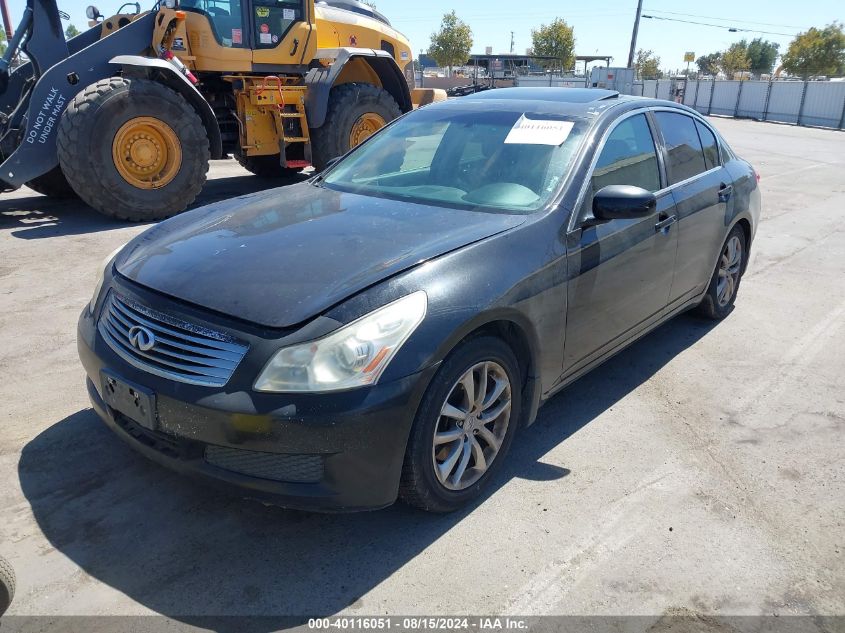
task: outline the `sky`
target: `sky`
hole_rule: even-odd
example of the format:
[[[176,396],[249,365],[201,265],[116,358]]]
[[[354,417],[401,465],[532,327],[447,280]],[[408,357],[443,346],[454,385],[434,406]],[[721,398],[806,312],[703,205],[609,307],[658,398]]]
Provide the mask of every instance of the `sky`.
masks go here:
[[[626,66],[637,0],[606,0],[595,3],[578,3],[555,0],[464,0],[460,2],[453,0],[375,0],[377,8],[390,19],[394,26],[411,40],[415,55],[428,48],[431,33],[438,29],[443,14],[455,9],[459,17],[471,26],[474,36],[473,52],[483,53],[487,46],[492,46],[495,53],[509,52],[512,30],[515,53],[523,54],[531,44],[531,30],[560,16],[575,28],[576,55],[608,55],[613,57],[612,65]],[[813,26],[821,27],[835,20],[845,22],[845,3],[841,0],[812,0],[805,2],[790,0],[712,0],[694,3],[669,0],[644,0],[642,13],[666,18],[723,25],[718,28],[680,22],[652,19],[641,19],[637,48],[652,49],[661,59],[661,69],[672,70],[684,68],[683,53],[690,50],[697,56],[726,49],[732,42],[759,37],[780,43],[783,54],[794,35]],[[82,30],[87,26],[84,0],[58,0],[60,9],[71,15],[70,21]],[[107,16],[123,3],[119,0],[96,0],[98,8]],[[26,0],[8,0],[14,24],[19,21]],[[153,0],[141,0],[142,8],[151,8]],[[728,26],[748,30],[734,33],[728,31]]]

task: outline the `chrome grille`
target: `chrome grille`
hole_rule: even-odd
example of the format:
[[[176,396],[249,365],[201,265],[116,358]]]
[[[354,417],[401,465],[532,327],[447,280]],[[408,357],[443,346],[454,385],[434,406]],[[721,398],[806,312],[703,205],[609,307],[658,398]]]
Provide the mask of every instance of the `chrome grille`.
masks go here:
[[[247,345],[221,333],[185,322],[150,309],[112,290],[107,300],[98,325],[99,331],[111,348],[126,361],[144,371],[182,382],[206,386],[222,386],[226,384],[248,349]],[[130,330],[137,333],[140,328],[153,333],[154,341],[151,347],[143,350],[132,344]]]

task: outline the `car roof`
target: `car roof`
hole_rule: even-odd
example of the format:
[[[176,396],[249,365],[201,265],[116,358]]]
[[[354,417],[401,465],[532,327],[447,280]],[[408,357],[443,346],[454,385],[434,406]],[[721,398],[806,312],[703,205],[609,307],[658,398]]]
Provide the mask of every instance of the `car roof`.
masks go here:
[[[514,87],[512,88],[501,88],[468,95],[466,99],[474,100],[481,99],[502,99],[525,100],[547,101],[559,103],[587,103],[620,97],[620,92],[603,89],[579,88],[537,87]]]
[[[514,87],[493,89],[439,103],[438,106],[447,106],[454,103],[453,107],[487,109],[496,104],[504,108],[515,108],[528,113],[542,113],[594,120],[610,110],[619,112],[642,107],[670,107],[689,113],[695,114],[694,110],[672,101],[620,94],[616,91],[592,88],[538,87]]]

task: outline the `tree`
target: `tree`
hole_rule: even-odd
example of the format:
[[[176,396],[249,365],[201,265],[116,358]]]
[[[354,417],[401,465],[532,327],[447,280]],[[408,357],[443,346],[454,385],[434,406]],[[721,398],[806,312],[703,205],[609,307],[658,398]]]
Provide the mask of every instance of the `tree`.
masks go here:
[[[746,51],[750,64],[750,69],[752,73],[758,75],[771,73],[778,55],[779,45],[778,43],[762,40],[762,38],[754,38],[747,46]]]
[[[732,79],[735,73],[749,70],[750,66],[750,61],[747,54],[747,46],[744,41],[732,44],[720,57],[719,66],[728,79]]]
[[[442,68],[448,67],[450,77],[453,66],[465,64],[469,57],[473,41],[472,32],[470,28],[466,23],[459,19],[454,11],[443,16],[440,31],[431,35],[431,42],[428,53],[437,63]]]
[[[660,79],[663,75],[659,68],[660,62],[660,58],[654,54],[652,50],[648,50],[638,49],[636,56],[634,66],[637,76],[642,79]]]
[[[573,27],[569,26],[562,18],[557,18],[548,25],[543,24],[537,29],[532,29],[532,54],[543,57],[550,57],[558,61],[548,60],[538,60],[538,64],[546,68],[559,65],[563,70],[570,70],[574,65],[575,61],[574,50],[575,40]]]
[[[3,27],[0,27],[0,55],[5,54],[7,47],[7,38],[5,30]]]
[[[69,24],[65,31],[65,35],[66,39],[70,39],[80,34],[80,31],[73,24]]]
[[[834,22],[821,29],[812,28],[805,32],[799,34],[790,44],[787,51],[783,57],[782,64],[784,69],[791,74],[797,75],[805,79],[815,75],[823,75],[832,76],[845,74],[845,36],[842,23]]]
[[[718,74],[719,70],[720,53],[710,53],[712,54],[700,56],[695,62],[701,74],[714,76]]]

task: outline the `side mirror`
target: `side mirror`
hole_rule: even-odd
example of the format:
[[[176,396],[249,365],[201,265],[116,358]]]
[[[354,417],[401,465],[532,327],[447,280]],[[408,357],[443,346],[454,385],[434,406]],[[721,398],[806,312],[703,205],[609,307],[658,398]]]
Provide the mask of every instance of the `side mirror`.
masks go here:
[[[655,194],[642,188],[628,185],[607,185],[594,194],[592,208],[594,219],[601,221],[616,219],[631,219],[645,217],[655,212],[657,200]]]
[[[89,20],[97,20],[102,17],[97,7],[93,5],[89,5],[86,9],[86,15]]]

